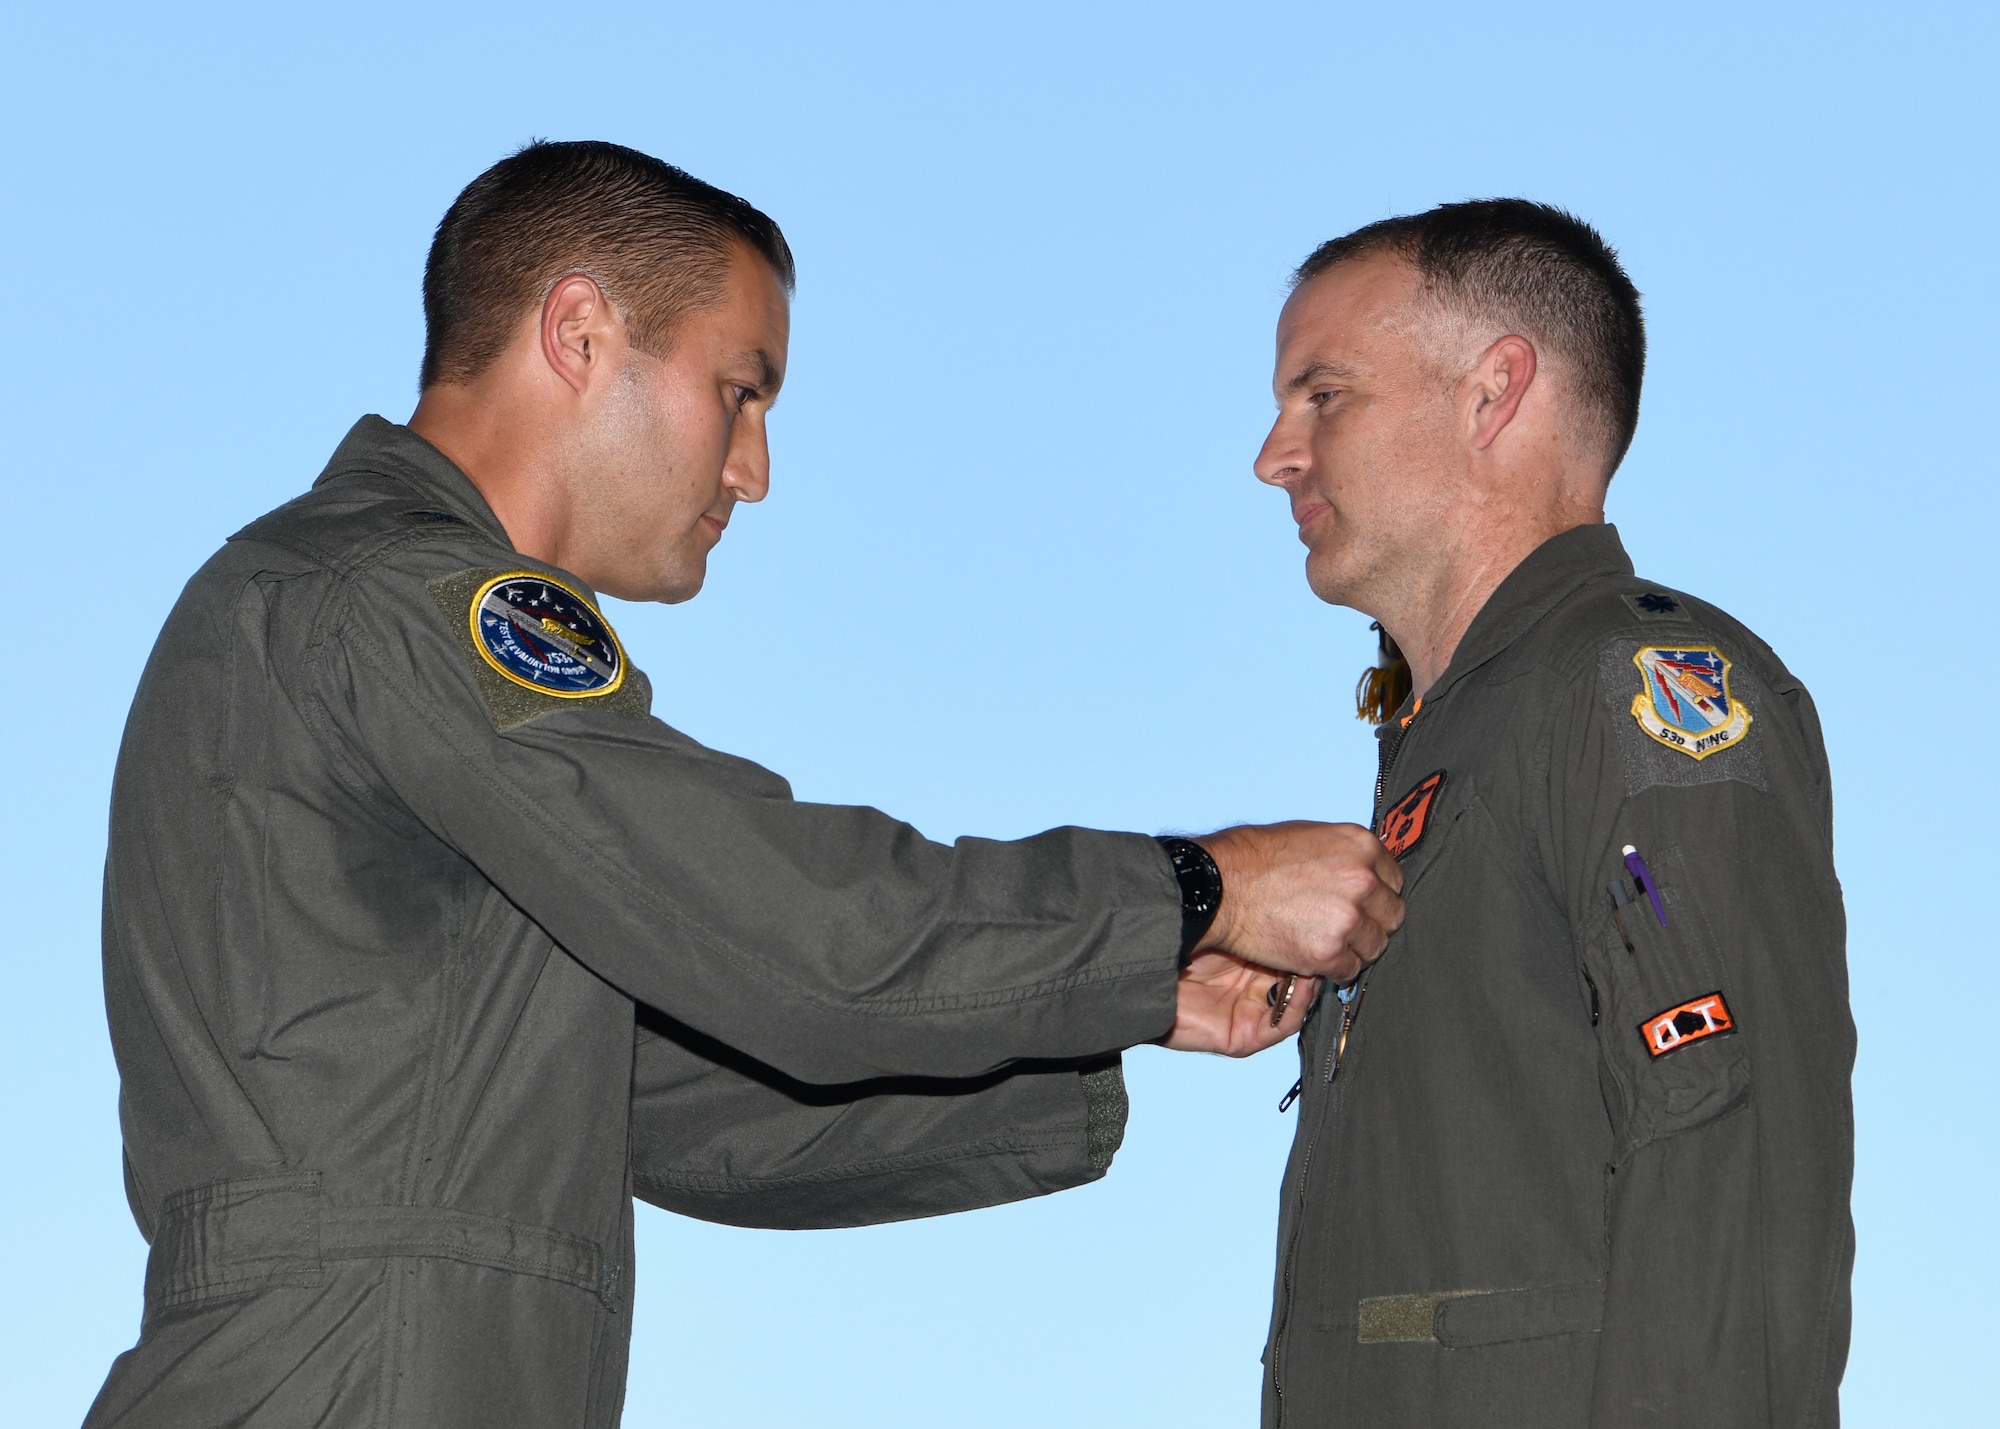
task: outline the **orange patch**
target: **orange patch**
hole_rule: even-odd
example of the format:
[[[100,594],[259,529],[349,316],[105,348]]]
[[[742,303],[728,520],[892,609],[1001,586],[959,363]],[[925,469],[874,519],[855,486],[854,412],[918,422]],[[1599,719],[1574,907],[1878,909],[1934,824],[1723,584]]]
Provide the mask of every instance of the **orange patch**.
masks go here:
[[[1426,777],[1385,812],[1377,835],[1394,858],[1401,860],[1416,848],[1427,831],[1429,814],[1437,794],[1445,781],[1446,773],[1442,769]]]
[[[1734,1032],[1736,1027],[1719,990],[1670,1008],[1641,1024],[1639,1028],[1651,1057],[1658,1058],[1696,1041]]]

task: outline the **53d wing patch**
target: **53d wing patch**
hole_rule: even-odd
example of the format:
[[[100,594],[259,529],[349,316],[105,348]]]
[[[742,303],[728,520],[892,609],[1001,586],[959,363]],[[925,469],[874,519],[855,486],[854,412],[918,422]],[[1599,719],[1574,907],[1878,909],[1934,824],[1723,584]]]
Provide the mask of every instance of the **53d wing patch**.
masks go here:
[[[1741,742],[1749,732],[1752,717],[1746,704],[1732,696],[1729,686],[1730,661],[1715,647],[1676,648],[1649,646],[1640,648],[1632,657],[1641,674],[1641,691],[1632,698],[1631,713],[1641,729],[1656,742],[1698,761]]]
[[[650,704],[643,678],[631,671],[618,637],[591,600],[565,582],[537,571],[473,571],[433,580],[430,592],[474,663],[474,674],[497,729],[504,730],[579,702],[604,700],[606,707],[644,717]]]

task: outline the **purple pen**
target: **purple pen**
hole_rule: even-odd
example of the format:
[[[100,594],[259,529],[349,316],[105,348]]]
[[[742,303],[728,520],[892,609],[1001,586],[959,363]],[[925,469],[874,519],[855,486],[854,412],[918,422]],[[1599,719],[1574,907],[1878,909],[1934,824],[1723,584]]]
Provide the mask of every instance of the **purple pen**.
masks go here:
[[[1662,928],[1667,927],[1667,920],[1656,882],[1642,857],[1633,845],[1625,845],[1622,850],[1625,865],[1635,880],[1648,897]]]

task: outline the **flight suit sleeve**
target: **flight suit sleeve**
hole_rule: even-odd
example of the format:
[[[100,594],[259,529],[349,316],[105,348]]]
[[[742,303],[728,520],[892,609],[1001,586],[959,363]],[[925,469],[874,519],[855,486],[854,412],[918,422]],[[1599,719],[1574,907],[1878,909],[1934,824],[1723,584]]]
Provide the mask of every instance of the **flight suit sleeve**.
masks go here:
[[[873,809],[798,802],[784,781],[752,763],[708,749],[650,716],[636,670],[612,694],[562,698],[494,683],[466,632],[481,573],[441,566],[432,550],[382,562],[343,579],[324,604],[302,681],[327,753],[357,785],[399,801],[586,966],[634,998],[802,1083],[845,1083],[893,1076],[980,1077],[1019,1059],[1083,1060],[1163,1036],[1173,1022],[1180,930],[1178,890],[1165,855],[1151,838],[1064,827],[1016,843],[967,838],[945,846]]]
[[[1127,1105],[1121,1063],[1116,1055],[1083,1064],[1022,1064],[969,1081],[905,1078],[829,1087],[804,1084],[642,1008],[635,1052],[632,1110],[632,1159],[635,1194],[664,1209],[719,1223],[775,1229],[816,1229],[866,1225],[954,1213],[1047,1194],[1102,1178],[1122,1139]]]
[[[1602,1426],[1758,1426],[1837,1422],[1837,1391],[1847,1343],[1854,1030],[1848,1005],[1842,901],[1832,862],[1829,776],[1810,698],[1768,655],[1753,661],[1741,634],[1646,632],[1660,644],[1614,640],[1556,717],[1549,746],[1550,847],[1600,1048],[1600,1080],[1613,1138],[1606,1179],[1608,1273],[1591,1423]],[[1647,682],[1678,656],[1684,668],[1663,671],[1709,702],[1700,716],[1652,702]],[[1672,723],[1678,713],[1693,728],[1712,722],[1706,742]]]

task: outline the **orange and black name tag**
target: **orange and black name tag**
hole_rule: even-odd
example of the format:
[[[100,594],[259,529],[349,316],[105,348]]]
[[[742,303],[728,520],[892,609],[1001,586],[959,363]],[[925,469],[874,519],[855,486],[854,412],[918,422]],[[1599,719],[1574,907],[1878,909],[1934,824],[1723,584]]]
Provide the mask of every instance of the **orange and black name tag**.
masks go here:
[[[1429,817],[1437,795],[1445,782],[1446,772],[1441,770],[1426,777],[1388,809],[1383,816],[1378,834],[1389,853],[1399,861],[1415,850],[1427,832]]]
[[[1640,1024],[1639,1030],[1652,1057],[1659,1058],[1697,1041],[1735,1032],[1736,1025],[1719,990],[1672,1007]]]

